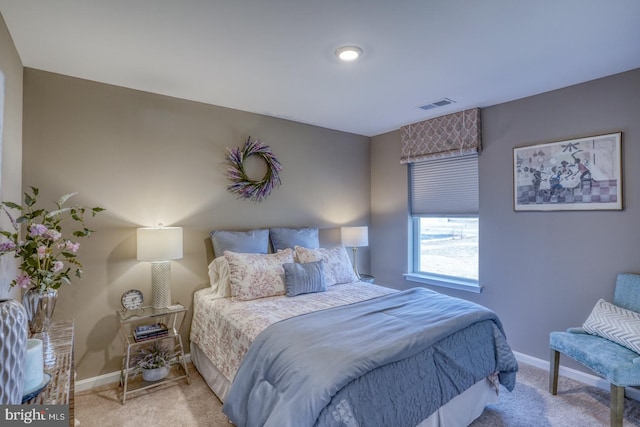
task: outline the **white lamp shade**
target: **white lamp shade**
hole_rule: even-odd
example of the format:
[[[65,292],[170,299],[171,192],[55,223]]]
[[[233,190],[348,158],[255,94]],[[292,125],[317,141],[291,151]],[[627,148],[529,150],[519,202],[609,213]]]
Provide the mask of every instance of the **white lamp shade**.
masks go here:
[[[178,259],[183,258],[183,231],[182,227],[159,227],[155,228],[137,228],[137,260],[154,262]]]
[[[361,247],[368,246],[368,226],[360,226],[358,227],[341,227],[341,239],[344,246],[351,247]]]

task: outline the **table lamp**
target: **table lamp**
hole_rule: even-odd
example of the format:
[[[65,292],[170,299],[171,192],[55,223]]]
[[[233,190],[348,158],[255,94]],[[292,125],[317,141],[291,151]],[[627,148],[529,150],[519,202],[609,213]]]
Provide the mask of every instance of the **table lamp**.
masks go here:
[[[358,272],[356,255],[357,247],[364,247],[368,246],[368,226],[359,226],[357,227],[341,227],[341,239],[344,246],[353,248],[353,265],[356,276],[360,279],[360,275]]]
[[[183,258],[183,229],[180,227],[165,227],[159,226],[154,228],[137,228],[137,260],[151,262],[152,280],[152,304],[154,308],[163,308],[171,305],[170,282],[171,284],[170,264],[171,260]]]

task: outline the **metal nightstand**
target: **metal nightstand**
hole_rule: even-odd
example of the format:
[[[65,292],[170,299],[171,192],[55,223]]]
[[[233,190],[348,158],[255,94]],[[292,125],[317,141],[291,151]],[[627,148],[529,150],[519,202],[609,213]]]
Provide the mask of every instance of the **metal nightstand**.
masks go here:
[[[136,310],[126,311],[117,310],[117,314],[126,349],[123,355],[121,374],[121,383],[123,387],[122,404],[124,404],[128,394],[158,386],[170,382],[185,379],[189,385],[191,382],[184,354],[184,350],[180,333],[185,317],[187,309],[179,304],[175,306],[164,308],[143,307]],[[178,355],[172,366],[169,374],[165,379],[148,383],[140,378],[132,380],[128,374],[138,374],[141,370],[138,366],[131,366],[132,360],[132,350],[139,347],[166,340],[174,342]],[[162,322],[168,326],[168,335],[141,341],[134,340],[133,331],[137,325]]]

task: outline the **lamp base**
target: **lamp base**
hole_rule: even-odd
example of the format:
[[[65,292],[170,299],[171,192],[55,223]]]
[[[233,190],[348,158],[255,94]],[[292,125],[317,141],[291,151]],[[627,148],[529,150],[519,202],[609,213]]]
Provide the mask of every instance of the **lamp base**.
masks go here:
[[[360,275],[358,271],[357,264],[356,251],[357,253],[357,247],[353,246],[355,247],[352,247],[353,251],[353,264],[354,272],[357,278],[360,279]]]
[[[171,305],[171,300],[170,283],[171,279],[170,270],[170,261],[166,261],[164,262],[152,262],[151,266],[152,272],[152,306],[155,308],[164,308]]]

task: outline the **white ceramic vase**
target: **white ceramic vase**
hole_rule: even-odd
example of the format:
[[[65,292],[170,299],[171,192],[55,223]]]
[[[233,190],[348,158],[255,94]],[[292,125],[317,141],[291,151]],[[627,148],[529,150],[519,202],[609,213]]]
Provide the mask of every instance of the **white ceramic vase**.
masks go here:
[[[23,306],[18,302],[12,299],[2,299],[0,305],[0,405],[17,404],[21,404],[23,395],[24,379],[24,370],[27,346],[27,315]]]

